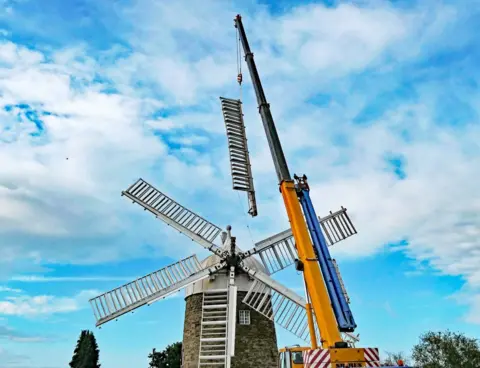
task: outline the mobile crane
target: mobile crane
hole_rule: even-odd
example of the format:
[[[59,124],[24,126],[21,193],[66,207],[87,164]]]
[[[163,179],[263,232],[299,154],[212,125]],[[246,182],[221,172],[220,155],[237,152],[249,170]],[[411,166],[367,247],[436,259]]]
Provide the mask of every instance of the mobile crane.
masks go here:
[[[264,127],[279,183],[279,187],[285,206],[296,245],[298,256],[296,268],[303,273],[307,299],[306,307],[311,339],[311,347],[284,348],[279,351],[279,367],[308,367],[335,368],[380,366],[377,348],[352,348],[342,339],[341,332],[354,332],[356,324],[344,294],[324,237],[318,222],[310,196],[307,177],[294,175],[294,180],[292,180],[269,106],[260,79],[242,22],[241,15],[236,15],[235,23],[245,56],[258,104],[259,112]],[[320,346],[316,343],[314,317],[321,336]]]

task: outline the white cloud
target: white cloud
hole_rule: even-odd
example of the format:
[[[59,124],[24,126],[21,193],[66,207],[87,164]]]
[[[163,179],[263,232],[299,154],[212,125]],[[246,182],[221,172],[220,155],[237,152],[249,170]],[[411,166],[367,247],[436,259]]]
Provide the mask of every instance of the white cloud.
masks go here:
[[[203,130],[207,140],[225,134],[218,103],[218,95],[237,96],[233,18],[236,12],[222,2],[208,1],[199,5],[137,1],[129,9],[116,9],[126,22],[133,22],[127,34],[117,33],[132,48],[126,51],[112,44],[112,55],[122,54],[122,58],[111,63],[98,61],[107,54],[86,56],[89,50],[85,44],[58,51],[48,63],[44,54],[8,42],[0,47],[0,105],[28,103],[34,111],[50,113],[42,117],[47,135],[39,140],[28,135],[37,129],[19,107],[0,112],[0,133],[11,143],[0,142],[0,231],[6,244],[0,252],[8,261],[24,257],[54,262],[93,263],[149,254],[153,249],[138,244],[152,243],[157,252],[174,256],[189,254],[196,246],[120,198],[118,194],[141,175],[184,204],[221,225],[231,222],[240,239],[247,239],[243,217],[239,212],[236,193],[232,195],[226,147],[212,144],[210,152],[194,154],[187,146],[171,155],[159,138],[152,135],[192,128]],[[394,89],[398,80],[385,74],[394,71],[402,72],[401,65],[443,46],[439,42],[458,20],[459,12],[439,5],[401,10],[379,3],[362,7],[346,4],[328,9],[320,5],[300,6],[280,16],[272,16],[263,9],[243,19],[292,171],[308,174],[318,215],[346,206],[360,233],[334,249],[337,255],[360,257],[376,253],[385,243],[408,238],[407,255],[427,262],[444,273],[463,276],[472,287],[480,287],[478,229],[480,225],[478,196],[475,185],[478,181],[478,128],[462,128],[456,133],[438,125],[434,114],[439,86],[425,76],[417,83],[417,101],[404,103],[361,127],[348,123],[387,89],[386,84]],[[288,225],[284,217],[278,219],[270,214],[284,213],[277,190],[273,168],[245,67],[245,86],[242,93],[260,214],[252,229],[257,240]],[[398,182],[386,168],[383,155],[392,151],[405,155],[407,178]],[[385,75],[358,87],[356,74],[368,68],[380,70]],[[305,102],[319,92],[334,95],[326,108],[319,108]],[[153,119],[151,113],[165,106],[172,115]],[[183,145],[193,144],[194,133],[176,140]],[[339,135],[349,142],[343,147],[334,144]],[[414,137],[410,143],[400,135],[405,129]],[[103,91],[111,84],[120,92],[113,95]],[[58,303],[66,309],[75,305],[70,300]],[[97,73],[110,83],[93,82]],[[27,311],[33,302],[29,299],[22,304]],[[9,300],[5,308],[19,309]],[[38,303],[54,303],[48,297]]]
[[[174,128],[178,128],[178,126],[176,126],[173,121],[167,118],[158,118],[160,119],[152,120],[147,120],[145,124],[155,130],[160,131],[166,131],[170,130]]]
[[[0,130],[2,134],[0,160],[2,164],[0,171],[0,215],[5,244],[1,251],[10,254],[12,249],[27,255],[31,254],[30,235],[40,235],[39,244],[44,239],[46,244],[73,236],[93,238],[94,234],[107,237],[111,243],[122,227],[118,218],[109,214],[116,211],[120,191],[131,180],[131,168],[136,168],[142,174],[164,151],[164,145],[140,125],[138,117],[161,105],[150,98],[140,99],[127,96],[97,92],[98,86],[89,87],[88,82],[81,89],[72,85],[70,79],[76,75],[76,69],[69,70],[66,66],[49,63],[37,64],[18,63],[0,68],[0,87],[2,94],[0,101],[2,108]],[[36,111],[43,123],[46,136],[35,138],[28,134],[37,131],[34,122],[30,121],[29,111]],[[52,258],[56,251],[47,245],[39,248],[43,257],[51,251]],[[31,107],[11,107],[23,103]],[[17,54],[22,56],[21,47],[17,45]],[[96,230],[92,230],[91,224],[97,224]],[[103,215],[97,210],[103,207]],[[73,251],[74,245],[66,253]]]
[[[471,307],[468,313],[465,318],[465,319],[468,323],[475,324],[480,324],[480,316],[478,311],[480,311],[480,295],[476,294],[467,299],[467,300]]]
[[[60,313],[70,313],[86,307],[89,299],[99,294],[98,290],[84,290],[73,297],[59,297],[48,295],[40,295],[32,296],[24,295],[20,296],[8,297],[0,301],[0,315],[14,316],[33,317],[41,315],[48,315]]]
[[[194,135],[183,135],[181,136],[172,138],[171,140],[174,144],[175,143],[179,144],[183,146],[195,146],[202,145],[206,143],[208,143],[208,138],[204,136]]]
[[[20,289],[12,288],[4,286],[0,286],[0,292],[16,293],[20,293],[23,291]]]
[[[0,359],[5,366],[6,367],[12,367],[16,368],[17,367],[28,366],[32,364],[30,357],[24,354],[19,354],[13,353],[1,347],[0,348]]]
[[[68,282],[80,282],[103,281],[130,281],[135,279],[138,277],[130,277],[100,276],[89,276],[71,277],[65,276],[57,277],[38,275],[19,275],[17,276],[12,276],[10,279],[11,281],[33,283]],[[12,289],[6,288],[6,291],[15,290],[17,289]],[[1,287],[0,291],[2,291]]]
[[[298,60],[298,67],[306,68],[311,73],[317,73],[321,70],[332,70],[344,73],[349,71],[360,70],[373,61],[378,61],[380,55],[399,41],[406,37],[413,27],[409,15],[385,8],[363,9],[351,4],[342,4],[335,8],[326,8],[312,5],[305,7],[300,7],[283,17],[280,32],[276,34],[285,54],[289,55]],[[300,49],[295,50],[300,44]]]
[[[19,47],[15,44],[11,42],[2,42],[0,45],[0,59],[2,63],[6,63],[10,65],[19,64],[19,63],[25,65],[37,64],[43,61],[44,59],[42,54],[36,51],[30,50],[24,47]]]
[[[38,342],[42,342],[47,340],[46,337],[40,336],[34,336],[23,333],[16,330],[6,325],[0,325],[0,339],[5,338],[10,340],[14,342],[27,343]]]

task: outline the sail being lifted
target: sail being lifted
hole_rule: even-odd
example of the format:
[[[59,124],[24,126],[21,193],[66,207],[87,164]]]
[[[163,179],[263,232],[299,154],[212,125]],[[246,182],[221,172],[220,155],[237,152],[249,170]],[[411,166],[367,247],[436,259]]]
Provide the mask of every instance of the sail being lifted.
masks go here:
[[[226,129],[233,185],[233,190],[246,191],[248,195],[249,207],[248,213],[253,217],[258,216],[254,186],[246,135],[241,105],[241,101],[239,100],[220,97],[222,110]]]

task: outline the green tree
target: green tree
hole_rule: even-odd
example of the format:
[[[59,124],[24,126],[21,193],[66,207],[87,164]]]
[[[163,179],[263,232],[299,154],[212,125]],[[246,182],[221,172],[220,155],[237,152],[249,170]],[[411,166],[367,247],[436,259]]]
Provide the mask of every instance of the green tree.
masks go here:
[[[432,332],[431,331],[422,335],[418,344],[414,346],[412,357],[416,365],[420,368],[476,368],[480,367],[480,347],[477,339],[467,337],[460,333],[454,333],[450,331],[442,332]]]
[[[385,360],[384,360],[382,364],[386,366],[396,366],[398,361],[401,360],[403,361],[405,365],[409,365],[409,361],[405,354],[402,352],[395,352],[397,353],[390,352],[386,352],[387,356]]]
[[[182,346],[182,342],[176,342],[176,343],[169,345],[162,351],[158,353],[155,348],[148,356],[150,360],[149,368],[181,368]]]
[[[71,362],[69,364],[71,368],[100,368],[99,359],[99,351],[97,343],[95,338],[92,332],[87,330],[82,330],[79,338],[77,342]]]

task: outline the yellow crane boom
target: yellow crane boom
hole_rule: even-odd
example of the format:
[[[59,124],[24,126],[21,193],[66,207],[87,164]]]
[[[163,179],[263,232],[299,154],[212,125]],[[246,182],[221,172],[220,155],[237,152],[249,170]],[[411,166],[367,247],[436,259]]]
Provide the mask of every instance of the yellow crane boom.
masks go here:
[[[341,337],[333,311],[330,305],[330,301],[320,268],[314,251],[308,230],[297,195],[295,185],[293,181],[283,181],[280,186],[282,195],[293,233],[299,258],[303,264],[304,270],[303,275],[311,302],[312,307],[315,312],[315,317],[319,328],[321,332],[322,339],[321,343],[324,348],[336,346],[334,344],[342,341]],[[312,332],[313,326],[310,326],[310,335],[316,336]]]
[[[302,179],[295,176],[296,183],[292,180],[268,103],[266,99],[245,32],[240,15],[236,15],[235,24],[242,44],[257,100],[261,117],[277,175],[280,189],[296,245],[299,261],[297,266],[303,273],[307,298],[306,308],[312,344],[311,348],[284,349],[280,351],[280,364],[288,361],[287,367],[317,367],[320,360],[321,366],[330,368],[380,366],[377,348],[350,348],[348,343],[342,340],[341,332],[353,332],[356,325],[349,307],[342,290],[342,285],[327,248],[324,236],[319,226],[310,197],[305,175]],[[312,309],[321,337],[321,347],[317,347],[314,320],[312,314]],[[287,357],[294,353],[297,358],[299,353],[302,358],[300,365]]]
[[[250,73],[257,98],[260,113],[273,159],[282,195],[296,244],[299,258],[304,266],[304,278],[311,301],[312,306],[322,338],[322,347],[333,347],[342,341],[333,310],[330,305],[329,297],[325,284],[312,244],[296,191],[295,184],[290,175],[288,167],[273,119],[261,83],[245,32],[240,15],[236,15],[235,24],[238,30],[240,39],[245,53],[245,57]],[[314,326],[310,326],[311,332]]]

